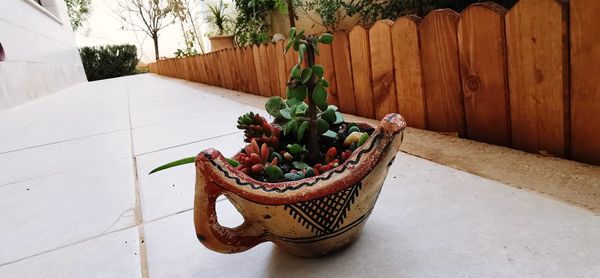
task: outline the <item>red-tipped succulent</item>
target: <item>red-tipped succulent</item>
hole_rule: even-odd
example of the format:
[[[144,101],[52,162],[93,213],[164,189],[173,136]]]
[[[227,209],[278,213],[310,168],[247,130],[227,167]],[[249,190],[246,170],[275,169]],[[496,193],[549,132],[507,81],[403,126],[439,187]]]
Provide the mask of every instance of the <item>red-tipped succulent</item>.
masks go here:
[[[264,143],[272,147],[277,147],[279,143],[279,139],[281,131],[279,127],[275,126],[270,123],[263,117],[258,114],[252,113],[254,112],[249,112],[239,117],[237,123],[238,123],[237,127],[242,130],[244,130],[245,139],[244,140],[249,143],[254,139],[256,140],[259,145]]]
[[[274,157],[270,162],[269,158],[271,154],[271,151],[265,142],[260,147],[256,139],[253,139],[250,144],[245,147],[243,152],[238,153],[234,159],[240,163],[236,168],[241,171],[247,174],[262,174],[266,167],[270,165],[277,165],[278,161],[278,157]]]

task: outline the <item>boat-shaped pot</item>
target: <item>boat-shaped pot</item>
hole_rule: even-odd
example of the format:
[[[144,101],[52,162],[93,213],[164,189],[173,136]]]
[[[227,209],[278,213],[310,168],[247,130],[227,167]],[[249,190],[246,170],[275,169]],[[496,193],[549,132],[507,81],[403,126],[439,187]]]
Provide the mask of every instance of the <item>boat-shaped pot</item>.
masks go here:
[[[375,129],[367,141],[359,148],[355,150],[350,158],[336,168],[317,176],[296,181],[273,183],[260,182],[233,168],[219,152],[213,149],[204,150],[196,158],[196,180],[194,214],[195,227],[198,240],[211,250],[223,253],[233,253],[245,251],[262,242],[271,241],[288,252],[298,256],[309,257],[323,255],[352,243],[360,233],[375,205],[388,171],[402,142],[405,120],[399,114],[388,114],[377,127],[365,124]],[[215,208],[215,201],[220,195],[225,195],[245,219],[239,227],[229,228],[219,225]]]

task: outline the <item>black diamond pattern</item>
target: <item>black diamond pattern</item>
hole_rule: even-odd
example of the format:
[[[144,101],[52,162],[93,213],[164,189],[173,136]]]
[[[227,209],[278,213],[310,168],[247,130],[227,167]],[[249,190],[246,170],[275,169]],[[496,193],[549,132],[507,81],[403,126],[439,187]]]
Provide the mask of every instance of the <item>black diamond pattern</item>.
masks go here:
[[[317,235],[332,233],[339,228],[344,222],[346,215],[358,194],[363,184],[359,183],[341,191],[318,199],[301,202],[290,205],[286,205],[284,209],[289,210],[290,215],[305,227],[309,229]]]

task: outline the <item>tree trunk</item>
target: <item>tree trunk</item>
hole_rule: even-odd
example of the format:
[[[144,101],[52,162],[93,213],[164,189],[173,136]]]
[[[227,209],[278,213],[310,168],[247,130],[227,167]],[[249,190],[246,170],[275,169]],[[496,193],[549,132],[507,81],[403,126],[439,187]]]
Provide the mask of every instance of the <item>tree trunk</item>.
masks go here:
[[[315,104],[312,99],[312,95],[316,85],[316,75],[313,74],[310,80],[307,84],[308,113],[309,118],[308,139],[308,155],[307,159],[311,164],[316,163],[319,159],[319,151],[317,113],[317,108]],[[307,49],[306,53],[307,65],[308,67],[312,67],[315,63],[315,51],[312,42],[312,38],[308,38]]]
[[[187,50],[189,49],[189,44],[188,46],[189,39],[186,31],[185,28],[183,20],[180,19],[180,25],[183,36],[184,38],[186,51]]]
[[[286,0],[286,2],[288,10],[288,15],[290,26],[291,27],[295,27],[295,11],[293,3],[293,0]]]
[[[155,33],[153,33],[152,38],[154,43],[155,57],[156,61],[160,60],[159,59],[159,55],[158,40],[158,35],[155,31]]]
[[[190,10],[189,3],[187,0],[186,3],[185,1],[187,11],[190,21],[191,24],[193,28],[195,38],[200,48],[200,54],[202,54],[206,53],[201,38],[200,40],[201,34],[199,34],[195,24],[195,22]]]

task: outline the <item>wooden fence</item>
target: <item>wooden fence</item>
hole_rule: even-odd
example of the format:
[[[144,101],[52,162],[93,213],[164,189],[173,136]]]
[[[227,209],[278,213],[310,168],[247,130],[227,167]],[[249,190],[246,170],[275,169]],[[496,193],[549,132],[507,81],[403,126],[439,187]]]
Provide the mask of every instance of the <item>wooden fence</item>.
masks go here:
[[[326,68],[325,76],[331,83],[329,100],[344,112],[371,118],[380,118],[387,113],[398,112],[406,118],[409,126],[443,132],[455,133],[464,138],[593,163],[600,164],[600,30],[600,0],[572,0],[568,3],[557,0],[521,0],[509,11],[493,3],[474,4],[459,14],[451,10],[435,10],[422,19],[411,15],[394,21],[384,20],[377,22],[369,29],[357,26],[349,32],[335,32],[333,45],[322,45],[317,61]],[[201,56],[166,59],[150,65],[151,72],[264,96],[279,95],[285,97],[285,86],[290,69],[296,61],[292,52],[283,54],[284,42],[222,50]]]

